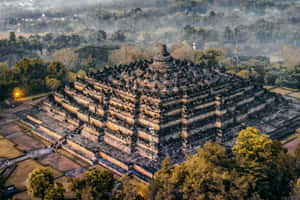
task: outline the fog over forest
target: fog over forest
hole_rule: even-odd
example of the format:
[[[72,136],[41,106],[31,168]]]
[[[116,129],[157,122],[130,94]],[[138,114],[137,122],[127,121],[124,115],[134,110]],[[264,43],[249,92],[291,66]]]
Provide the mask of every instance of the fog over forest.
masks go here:
[[[21,34],[36,34],[43,35],[50,33],[55,36],[65,34],[77,34],[80,38],[80,44],[93,44],[102,45],[107,44],[107,40],[97,39],[99,31],[104,31],[106,38],[118,45],[131,44],[138,46],[143,50],[155,43],[161,42],[171,46],[182,41],[189,46],[201,50],[217,48],[223,49],[227,57],[248,56],[266,56],[276,61],[282,59],[280,52],[286,46],[300,48],[300,0],[178,0],[167,0],[163,1],[155,0],[142,1],[138,0],[14,0],[0,1],[0,32],[15,32]],[[124,39],[112,39],[119,34],[124,35]]]

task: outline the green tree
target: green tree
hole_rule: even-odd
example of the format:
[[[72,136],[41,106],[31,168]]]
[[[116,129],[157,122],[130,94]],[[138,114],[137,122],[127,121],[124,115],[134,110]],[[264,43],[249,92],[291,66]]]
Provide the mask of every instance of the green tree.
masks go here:
[[[66,78],[67,82],[74,82],[76,80],[76,76],[77,76],[75,73],[71,72],[67,72]]]
[[[224,148],[217,144],[211,142],[207,142],[204,147],[199,149],[197,154],[190,156],[188,160],[184,165],[185,176],[184,181],[180,189],[182,193],[184,199],[226,199],[245,199],[245,191],[247,191],[248,187],[247,179],[245,177],[241,177],[236,171],[232,170],[235,166],[235,162],[228,157]]]
[[[9,39],[9,41],[14,42],[16,42],[16,37],[15,32],[10,32]]]
[[[79,78],[83,78],[87,76],[85,75],[87,75],[85,71],[81,69],[81,71],[80,69],[77,73],[77,77]]]
[[[40,168],[33,170],[29,175],[29,176],[27,180],[27,190],[28,194],[32,197],[38,197],[44,200],[47,190],[53,186],[54,182],[54,177],[51,171],[47,168]]]
[[[280,142],[271,140],[268,135],[261,134],[260,131],[252,127],[248,127],[246,130],[242,130],[236,140],[236,145],[232,149],[237,161],[241,174],[248,177],[250,186],[247,194],[256,193],[263,199],[280,199],[289,195],[293,187],[294,175],[294,160],[287,153]]]
[[[86,70],[87,71],[91,71],[95,69],[96,69],[96,62],[94,58],[90,55],[89,55],[84,64],[84,66]]]
[[[228,26],[226,26],[223,34],[225,44],[226,43],[232,43],[234,40],[234,33],[230,27]]]
[[[133,178],[127,175],[123,175],[120,180],[121,183],[118,188],[116,193],[116,197],[117,199],[128,200],[133,200],[131,199],[139,200],[137,199],[141,200],[144,199],[141,194],[140,188],[140,183],[139,183]]]
[[[174,185],[171,180],[173,171],[172,164],[169,158],[167,157],[163,160],[162,164],[162,168],[155,173],[154,181],[153,182],[151,188],[150,186],[151,196],[152,196],[156,199],[163,199],[170,200],[175,199],[176,195],[175,197]]]
[[[214,67],[219,66],[219,60],[224,56],[224,52],[220,49],[208,49],[204,51],[205,52],[199,50],[195,51],[195,63],[201,65],[199,66],[203,66]]]
[[[121,42],[125,41],[126,37],[124,33],[121,31],[117,31],[113,33],[111,37],[111,40],[116,41],[120,41]]]
[[[295,66],[293,71],[291,75],[291,77],[295,80],[296,84],[296,86],[299,90],[300,88],[300,65],[296,65],[298,66]],[[0,72],[1,74],[1,70]]]
[[[234,159],[229,158],[224,148],[215,143],[207,142],[203,148],[199,148],[198,153],[193,155],[189,155],[186,162],[173,166],[168,158],[165,159],[162,164],[162,168],[156,173],[153,181],[149,187],[149,195],[151,199],[168,199],[172,200],[179,199],[184,200],[197,199],[201,200],[212,199],[223,199],[230,200],[234,199],[238,200],[242,199],[246,199],[246,195],[248,190],[248,182],[247,177],[241,176],[235,169],[235,164]]]
[[[98,42],[100,42],[104,40],[106,40],[107,36],[106,32],[102,30],[98,30],[100,31],[97,31],[96,38]]]
[[[65,49],[56,50],[53,54],[52,56],[54,61],[62,63],[66,68],[69,71],[76,71],[78,63],[78,55],[73,49],[69,48],[65,48]]]
[[[80,199],[87,199],[94,200],[99,199],[103,200],[108,199],[110,198],[110,194],[112,191],[114,187],[115,180],[112,173],[109,171],[101,171],[95,168],[88,172],[85,172],[83,178],[81,179],[77,178],[73,178],[69,179],[70,185],[70,189],[74,192],[76,192],[77,198]]]
[[[51,90],[53,91],[55,90],[60,86],[61,82],[58,80],[54,78],[52,78],[46,77],[46,87]]]
[[[1,64],[0,62],[0,74],[3,73],[9,69],[7,63],[6,62],[2,62]]]
[[[55,186],[50,187],[46,192],[45,198],[43,199],[48,200],[63,200],[64,198],[64,194],[65,190],[62,184],[58,182],[53,185]]]

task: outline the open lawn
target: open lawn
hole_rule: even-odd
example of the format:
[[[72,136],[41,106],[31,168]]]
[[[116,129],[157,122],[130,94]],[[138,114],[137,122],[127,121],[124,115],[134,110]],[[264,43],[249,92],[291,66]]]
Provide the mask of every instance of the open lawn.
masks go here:
[[[25,154],[19,150],[15,147],[16,145],[16,144],[7,139],[3,139],[3,137],[0,141],[0,158],[12,159],[21,156]]]
[[[5,184],[6,186],[11,185],[15,185],[18,190],[22,190],[21,191],[26,189],[26,181],[28,177],[28,176],[34,169],[42,167],[46,167],[36,161],[32,159],[27,159],[27,160],[17,163],[17,167],[8,179]],[[50,169],[53,173],[55,177],[63,176],[62,175],[62,173],[50,167],[49,166]]]

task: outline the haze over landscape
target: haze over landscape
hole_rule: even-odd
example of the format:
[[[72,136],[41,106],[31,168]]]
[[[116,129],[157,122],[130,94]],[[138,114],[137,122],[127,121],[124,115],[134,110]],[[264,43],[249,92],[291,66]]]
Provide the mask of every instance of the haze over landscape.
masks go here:
[[[300,0],[47,0],[0,0],[0,199],[85,200],[162,200],[279,200],[300,199]]]

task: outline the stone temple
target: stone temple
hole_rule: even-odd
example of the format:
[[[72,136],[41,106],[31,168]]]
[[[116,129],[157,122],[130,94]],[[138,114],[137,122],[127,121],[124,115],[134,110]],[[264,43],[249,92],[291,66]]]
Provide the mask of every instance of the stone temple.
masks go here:
[[[176,164],[185,160],[185,154],[192,153],[208,140],[217,141],[226,146],[230,147],[239,131],[247,126],[254,126],[269,134],[274,138],[281,138],[295,131],[296,127],[300,125],[300,102],[291,98],[289,99],[269,92],[257,83],[242,79],[234,75],[227,74],[221,69],[210,66],[201,67],[187,61],[174,60],[167,51],[166,46],[162,45],[160,52],[156,55],[152,61],[142,61],[128,65],[107,68],[83,79],[77,79],[74,84],[68,85],[54,94],[44,101],[36,108],[24,117],[23,122],[32,127],[33,132],[41,137],[92,164],[98,163],[119,174],[131,172],[144,180],[152,177],[154,172],[158,169],[163,158],[168,155]]]

